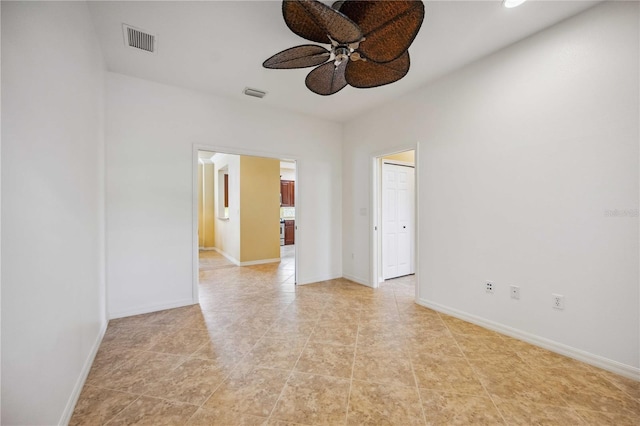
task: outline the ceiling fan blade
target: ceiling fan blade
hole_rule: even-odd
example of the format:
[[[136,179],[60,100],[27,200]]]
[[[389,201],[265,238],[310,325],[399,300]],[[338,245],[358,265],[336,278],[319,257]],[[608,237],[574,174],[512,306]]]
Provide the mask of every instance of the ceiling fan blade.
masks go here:
[[[409,70],[410,64],[409,52],[405,51],[400,57],[392,61],[384,63],[379,63],[371,61],[349,61],[345,73],[345,78],[348,84],[357,88],[370,88],[385,85],[399,80],[405,76]]]
[[[345,14],[359,26],[366,40],[361,43],[358,50],[364,56],[377,62],[388,62],[397,58],[407,50],[415,38],[423,22],[425,13],[423,1],[417,0],[367,1],[358,0],[345,1],[340,8],[340,12]]]
[[[302,68],[320,65],[328,60],[331,55],[330,51],[320,46],[314,45],[302,45],[287,49],[276,54],[264,61],[263,65],[265,68],[278,69],[285,69]]]
[[[325,96],[333,94],[339,91],[347,85],[345,78],[345,69],[348,61],[344,61],[340,65],[336,66],[332,61],[319,66],[310,72],[306,78],[305,83],[308,89],[316,93]]]
[[[284,20],[290,29],[296,34],[306,39],[320,43],[330,44],[332,39],[342,44],[346,44],[359,41],[362,37],[362,33],[357,25],[350,19],[341,13],[322,3],[316,0],[284,0],[282,8]]]

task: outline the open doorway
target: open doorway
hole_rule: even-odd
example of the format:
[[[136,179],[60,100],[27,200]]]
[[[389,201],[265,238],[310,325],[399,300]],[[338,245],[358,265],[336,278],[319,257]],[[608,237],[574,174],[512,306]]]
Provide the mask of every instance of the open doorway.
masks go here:
[[[292,161],[280,160],[280,243],[281,251],[280,255],[283,268],[289,266],[295,270],[295,256],[296,252],[295,237],[296,225],[295,227],[296,213],[295,203],[296,195],[296,162]]]
[[[197,215],[197,245],[196,284],[194,292],[198,292],[197,284],[205,277],[211,277],[224,268],[236,268],[225,272],[237,276],[250,274],[255,279],[261,274],[278,280],[283,287],[295,287],[296,279],[295,220],[296,176],[296,161],[250,155],[232,154],[198,148],[195,161],[197,172],[194,178],[194,192],[197,196],[194,205]]]
[[[374,229],[373,266],[374,287],[382,286],[391,284],[404,287],[411,291],[415,291],[416,255],[416,210],[415,169],[416,165],[415,150],[408,150],[374,157]]]

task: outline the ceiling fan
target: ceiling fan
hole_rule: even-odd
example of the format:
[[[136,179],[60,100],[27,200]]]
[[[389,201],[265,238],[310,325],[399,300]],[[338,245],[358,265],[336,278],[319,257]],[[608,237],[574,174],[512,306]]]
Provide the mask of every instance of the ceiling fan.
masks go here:
[[[410,64],[408,49],[418,33],[424,18],[424,3],[420,0],[355,0],[337,1],[330,7],[316,0],[283,0],[282,12],[286,24],[294,33],[308,40],[319,43],[330,44],[330,50],[312,43],[290,48],[276,54],[264,61],[263,67],[274,69],[290,69],[317,66],[306,76],[305,85],[312,91],[320,95],[332,95],[348,85],[358,88],[372,88],[396,82],[407,74]]]

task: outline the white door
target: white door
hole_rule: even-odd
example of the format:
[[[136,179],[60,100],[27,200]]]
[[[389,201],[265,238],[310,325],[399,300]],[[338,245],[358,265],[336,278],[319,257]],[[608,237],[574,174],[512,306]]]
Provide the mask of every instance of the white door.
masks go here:
[[[414,167],[383,163],[382,170],[382,222],[383,244],[382,251],[383,279],[388,279],[414,273],[413,251],[414,219]]]

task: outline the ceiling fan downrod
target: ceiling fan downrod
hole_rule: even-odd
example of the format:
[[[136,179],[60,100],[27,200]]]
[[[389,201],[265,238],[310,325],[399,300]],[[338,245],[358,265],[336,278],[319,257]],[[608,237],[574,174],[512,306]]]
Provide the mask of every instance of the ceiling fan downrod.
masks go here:
[[[359,46],[366,38],[364,37],[359,41],[354,43],[346,44],[340,44],[329,36],[332,45],[331,52],[334,57],[334,62],[335,66],[339,66],[343,62],[347,62],[350,58],[352,61],[365,60],[356,50]]]
[[[334,57],[334,64],[337,66],[344,62],[348,61],[351,52],[350,51],[347,47],[342,46],[338,46],[333,49]]]

